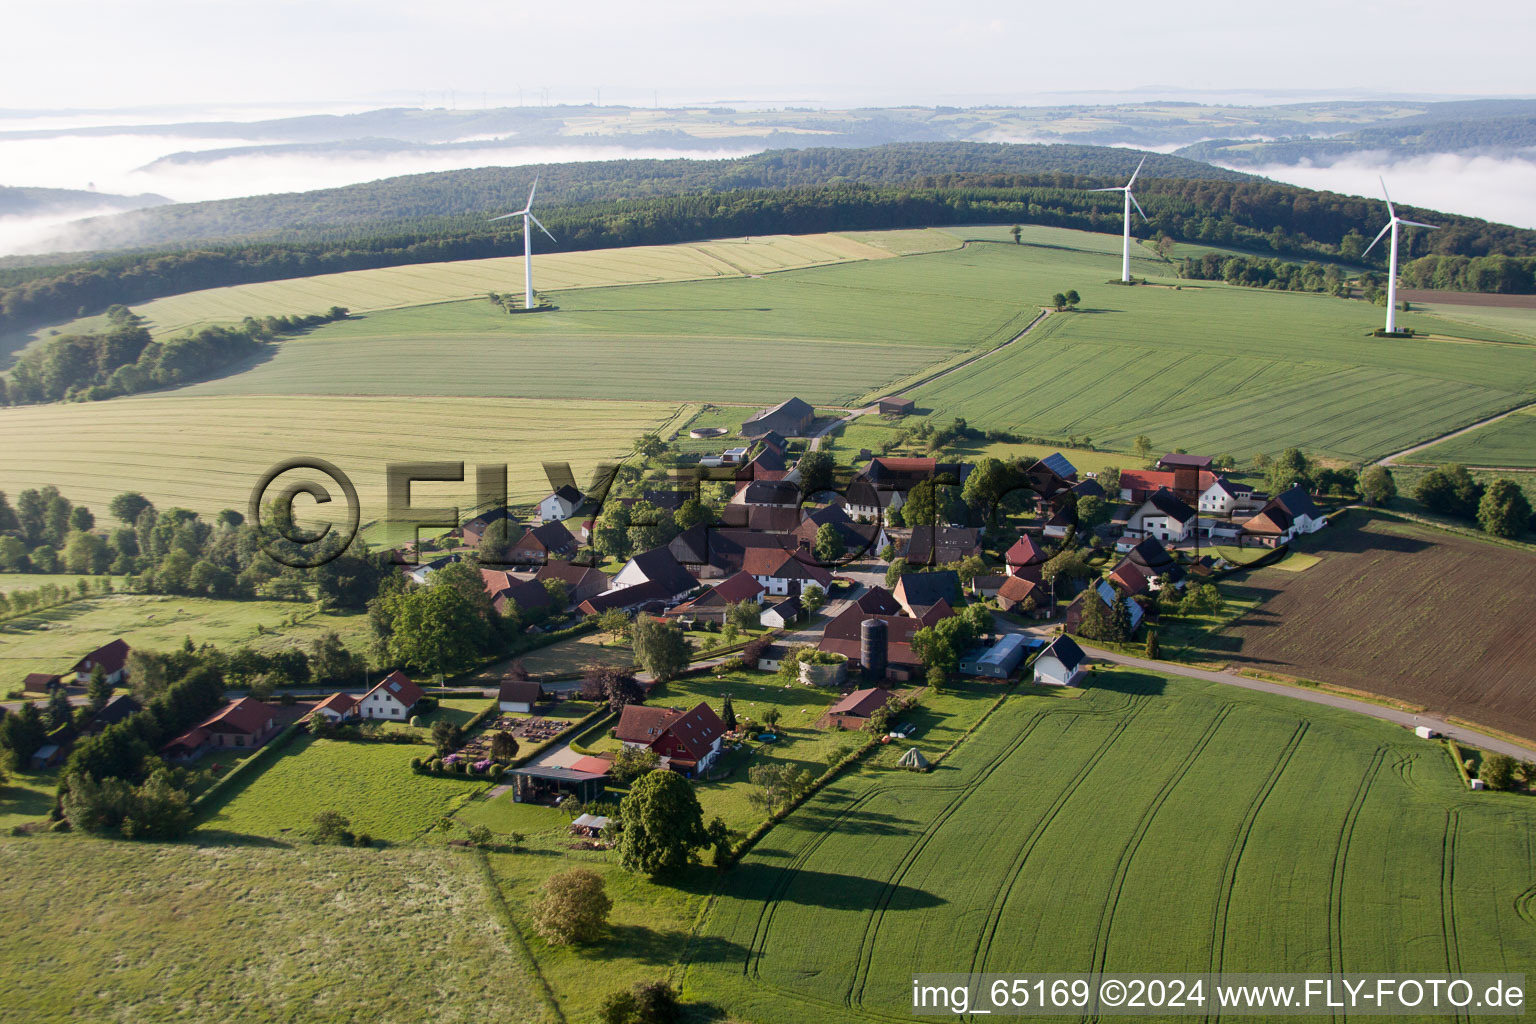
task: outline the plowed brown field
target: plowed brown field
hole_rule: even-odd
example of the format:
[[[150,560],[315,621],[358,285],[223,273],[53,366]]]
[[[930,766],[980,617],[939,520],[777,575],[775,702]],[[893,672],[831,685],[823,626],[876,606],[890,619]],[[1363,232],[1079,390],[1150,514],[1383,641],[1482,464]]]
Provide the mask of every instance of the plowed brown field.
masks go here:
[[[1315,681],[1334,683],[1422,704],[1433,713],[1454,715],[1528,738],[1536,738],[1536,555],[1355,511],[1304,542],[1306,549],[1321,556],[1321,562],[1300,573],[1261,568],[1238,581],[1263,596],[1262,603],[1211,639],[1213,650],[1239,665]]]

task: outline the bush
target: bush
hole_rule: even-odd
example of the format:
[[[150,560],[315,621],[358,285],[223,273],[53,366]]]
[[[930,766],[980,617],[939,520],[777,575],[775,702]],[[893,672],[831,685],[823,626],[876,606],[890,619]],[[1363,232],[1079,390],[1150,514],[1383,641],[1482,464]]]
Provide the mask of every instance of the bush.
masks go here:
[[[1514,789],[1517,763],[1513,757],[1503,754],[1495,753],[1487,756],[1483,761],[1479,775],[1489,788],[1499,790]]]
[[[637,984],[630,989],[611,993],[603,1002],[598,1019],[604,1024],[674,1024],[681,1019],[681,1008],[677,993],[667,981]]]
[[[434,772],[442,772],[444,769],[444,762],[442,758],[435,758],[431,763],[431,767]]]
[[[337,811],[324,811],[316,814],[312,820],[311,843],[318,845],[354,845],[357,839],[350,830],[350,821]]]
[[[359,847],[371,847],[373,843],[371,836],[366,833],[358,833],[354,839],[354,846]]]
[[[551,876],[544,882],[540,899],[533,906],[535,930],[553,945],[593,942],[600,937],[606,925],[612,902],[606,894],[603,878],[591,870],[577,868]]]

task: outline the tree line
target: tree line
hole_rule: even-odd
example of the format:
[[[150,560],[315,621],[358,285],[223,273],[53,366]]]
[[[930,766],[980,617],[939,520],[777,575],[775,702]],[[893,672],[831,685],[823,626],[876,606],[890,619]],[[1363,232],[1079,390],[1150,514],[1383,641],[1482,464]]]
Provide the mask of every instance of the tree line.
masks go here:
[[[106,310],[107,326],[103,332],[55,335],[39,346],[26,350],[6,378],[0,378],[0,405],[17,405],[66,400],[100,400],[203,380],[258,352],[265,341],[346,317],[349,311],[338,306],[323,314],[258,318],[247,317],[239,327],[209,326],[161,341],[154,340],[140,317],[123,304],[114,304]]]

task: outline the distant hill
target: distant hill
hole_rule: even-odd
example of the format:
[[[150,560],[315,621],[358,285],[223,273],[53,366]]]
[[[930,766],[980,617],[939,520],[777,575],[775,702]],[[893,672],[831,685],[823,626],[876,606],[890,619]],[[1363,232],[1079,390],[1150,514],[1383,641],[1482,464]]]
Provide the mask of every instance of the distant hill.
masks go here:
[[[1427,121],[1418,117],[1390,125],[1367,128],[1327,138],[1295,138],[1275,140],[1221,139],[1203,141],[1176,151],[1181,156],[1247,167],[1300,164],[1327,165],[1365,153],[1383,153],[1400,158],[1446,153],[1526,158],[1536,163],[1536,114],[1516,115],[1454,121]]]
[[[894,144],[861,149],[824,148],[770,151],[728,160],[621,160],[548,164],[537,167],[496,167],[418,174],[323,190],[174,205],[84,221],[58,236],[53,247],[62,250],[103,250],[238,241],[312,242],[336,239],[338,229],[388,230],[394,225],[430,230],[428,222],[485,216],[522,206],[535,173],[539,175],[539,199],[542,209],[748,189],[775,189],[837,184],[889,184],[938,185],[959,176],[1031,178],[1053,175],[1124,180],[1145,155],[1144,177],[1183,180],[1242,181],[1250,176],[1179,157],[1107,147],[940,142]],[[311,150],[311,144],[284,144],[280,151]],[[369,140],[382,152],[398,145],[384,140]]]
[[[0,217],[60,216],[75,213],[94,213],[106,208],[132,210],[169,204],[171,200],[163,196],[147,193],[134,196],[117,195],[83,190],[0,186]]]

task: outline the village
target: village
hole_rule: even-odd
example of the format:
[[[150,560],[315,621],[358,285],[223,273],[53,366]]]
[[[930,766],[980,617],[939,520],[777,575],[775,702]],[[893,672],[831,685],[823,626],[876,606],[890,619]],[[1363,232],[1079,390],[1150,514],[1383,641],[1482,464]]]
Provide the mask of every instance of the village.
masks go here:
[[[605,493],[588,495],[570,484],[555,488],[524,517],[498,507],[401,553],[407,588],[431,587],[439,570],[465,563],[476,572],[494,613],[530,623],[528,634],[597,632],[610,637],[628,668],[582,664],[580,654],[535,676],[514,661],[499,680],[445,681],[388,669],[360,690],[238,695],[162,743],[157,752],[170,765],[215,768],[298,731],[421,739],[431,727],[437,756],[411,760],[418,774],[493,780],[495,797],[517,803],[613,809],[639,771],[660,767],[694,780],[742,779],[753,758],[768,764],[780,712],[733,704],[722,673],[811,694],[796,725],[900,748],[899,766],[922,770],[928,757],[909,742],[919,728],[910,712],[957,684],[1059,691],[1091,685],[1095,649],[1158,651],[1158,632],[1185,607],[1220,598],[1210,584],[1237,559],[1248,565],[1325,526],[1328,519],[1303,486],[1268,495],[1207,456],[1168,452],[1145,468],[1081,473],[1064,454],[982,463],[859,451],[843,466],[818,447],[839,420],[793,398],[747,417],[716,454],[656,453]],[[23,690],[91,704],[31,753],[27,767],[40,771],[63,763],[73,739],[92,736],[143,708],[130,691],[128,644],[119,638],[56,675],[29,675]],[[665,523],[661,544],[616,556],[602,540],[613,519],[634,528],[646,514]],[[647,669],[635,635],[641,625],[659,627],[682,651],[665,670]],[[863,411],[896,425],[913,412],[911,400],[896,398]],[[448,727],[434,726],[444,701],[479,710]],[[580,836],[601,836],[609,816],[587,814],[570,826]],[[727,432],[713,427],[692,436],[712,440]]]

